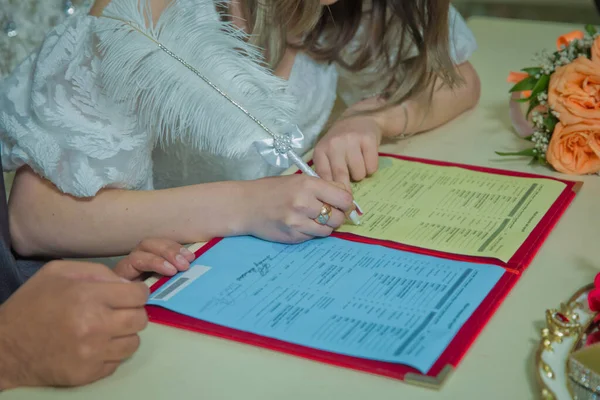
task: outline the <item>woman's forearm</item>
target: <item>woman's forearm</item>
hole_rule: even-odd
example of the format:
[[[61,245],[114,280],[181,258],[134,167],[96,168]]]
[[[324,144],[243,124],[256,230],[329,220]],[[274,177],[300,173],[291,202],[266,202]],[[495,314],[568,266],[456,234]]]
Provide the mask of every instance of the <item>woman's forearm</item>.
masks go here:
[[[236,212],[241,198],[242,185],[234,182],[226,182],[152,191],[135,191],[112,189],[103,190],[96,197],[88,199],[75,198],[62,193],[51,183],[41,178],[26,166],[17,172],[12,190],[9,203],[11,234],[15,251],[26,256],[79,257],[98,257],[120,255],[127,253],[143,239],[150,237],[164,237],[183,243],[191,243],[217,237],[243,233],[240,213]]]
[[[374,114],[383,130],[383,136],[390,138],[402,135],[409,136],[436,128],[451,120],[477,104],[480,93],[480,82],[476,72],[469,62],[456,66],[459,74],[465,81],[457,87],[451,88],[439,85],[435,89],[431,98],[429,89],[399,105]],[[381,99],[372,98],[359,103],[347,111],[351,113],[354,108],[358,111],[368,110],[384,104]]]
[[[455,118],[477,104],[480,94],[480,84],[478,76],[471,64],[467,62],[457,67],[459,74],[465,82],[454,88],[449,88],[445,86],[441,86],[435,89],[431,98],[429,93],[424,93],[413,100],[408,102],[407,107],[408,121],[405,134],[409,135],[428,131],[444,124]],[[403,126],[399,126],[398,119],[391,114],[393,110],[388,110],[389,115],[385,117],[386,125],[385,131],[388,136],[394,136],[402,133]]]

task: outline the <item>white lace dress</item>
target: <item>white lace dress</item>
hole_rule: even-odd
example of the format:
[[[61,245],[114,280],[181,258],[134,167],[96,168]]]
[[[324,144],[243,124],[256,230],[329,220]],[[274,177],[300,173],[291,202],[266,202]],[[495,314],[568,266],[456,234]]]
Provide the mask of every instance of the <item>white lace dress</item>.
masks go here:
[[[80,197],[94,196],[100,189],[108,187],[141,190],[166,188],[215,181],[253,179],[282,172],[266,164],[249,143],[247,155],[234,160],[211,154],[194,151],[183,143],[158,148],[146,133],[137,130],[135,116],[127,114],[103,95],[99,67],[101,61],[96,54],[93,39],[94,16],[78,15],[70,18],[53,29],[47,36],[40,50],[30,56],[6,79],[0,85],[0,139],[4,170],[13,170],[28,164],[39,174],[54,183],[61,191]],[[338,92],[346,103],[351,104],[361,99],[367,92],[355,89],[351,82],[358,77],[337,70],[336,66],[318,63],[302,53],[297,55],[289,78],[287,90],[296,98],[300,127],[306,138],[301,154],[311,148],[328,119]],[[458,13],[451,7],[451,48],[453,61],[458,64],[468,60],[476,46],[473,36]]]

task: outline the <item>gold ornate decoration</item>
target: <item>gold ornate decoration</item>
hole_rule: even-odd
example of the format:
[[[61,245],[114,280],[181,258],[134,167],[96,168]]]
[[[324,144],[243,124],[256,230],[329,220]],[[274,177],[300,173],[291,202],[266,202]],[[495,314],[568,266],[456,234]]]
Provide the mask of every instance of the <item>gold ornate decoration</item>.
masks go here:
[[[552,309],[546,310],[546,321],[547,327],[541,330],[544,349],[548,351],[552,351],[552,343],[562,343],[563,338],[581,334],[581,326],[579,322],[579,315],[574,310],[581,307],[580,303],[574,302],[575,303],[561,304],[559,309]]]
[[[582,324],[580,314],[583,310],[587,310],[587,304],[584,304],[580,299],[582,295],[592,289],[594,285],[588,285],[578,290],[566,303],[561,304],[558,309],[550,309],[546,310],[545,320],[546,325],[541,331],[541,340],[535,356],[536,368],[544,374],[548,378],[552,380],[556,380],[556,373],[547,362],[542,359],[543,352],[554,352],[553,345],[560,344],[567,338],[573,337],[577,338],[569,353],[570,354],[584,342],[589,323]],[[547,385],[542,378],[542,374],[538,371],[536,375],[540,391],[541,398],[544,400],[556,400],[557,398],[555,394]]]

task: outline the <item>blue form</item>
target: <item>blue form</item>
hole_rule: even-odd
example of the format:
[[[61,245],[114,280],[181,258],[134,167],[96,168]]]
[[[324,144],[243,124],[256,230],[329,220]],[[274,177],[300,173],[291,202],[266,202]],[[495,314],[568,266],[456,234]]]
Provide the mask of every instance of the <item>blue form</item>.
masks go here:
[[[220,325],[322,350],[358,357],[408,365],[426,373],[443,352],[458,331],[494,287],[505,271],[497,266],[454,261],[334,238],[315,239],[298,245],[277,244],[250,237],[226,238],[198,258],[189,270],[173,277],[151,296],[149,303],[186,315]]]

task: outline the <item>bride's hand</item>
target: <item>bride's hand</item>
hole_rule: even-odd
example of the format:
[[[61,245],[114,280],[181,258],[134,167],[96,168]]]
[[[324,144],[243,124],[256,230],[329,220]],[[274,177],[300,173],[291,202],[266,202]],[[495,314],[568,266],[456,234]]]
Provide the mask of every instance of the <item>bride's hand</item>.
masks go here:
[[[244,183],[245,193],[242,206],[244,215],[244,230],[247,234],[268,240],[287,243],[297,243],[316,237],[330,236],[331,232],[345,222],[345,214],[354,209],[352,195],[346,190],[342,184],[329,182],[322,179],[314,178],[303,175],[293,175],[261,179]],[[322,224],[316,221],[320,214],[324,205],[330,205],[331,213],[326,223]]]

